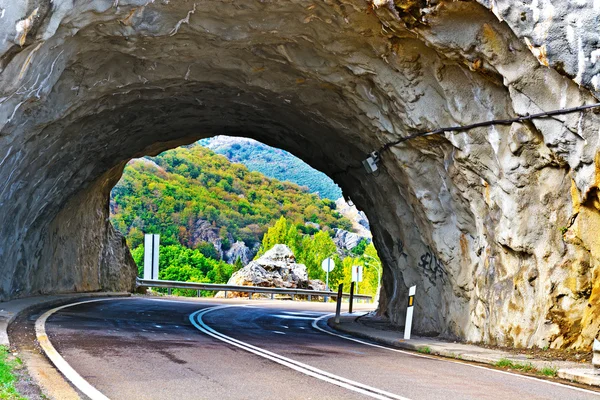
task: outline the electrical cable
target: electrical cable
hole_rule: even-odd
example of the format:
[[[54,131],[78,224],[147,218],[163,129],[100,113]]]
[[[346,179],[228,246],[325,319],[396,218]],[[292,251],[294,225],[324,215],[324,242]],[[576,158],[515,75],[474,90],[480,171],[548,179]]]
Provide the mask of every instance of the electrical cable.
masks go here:
[[[556,110],[532,114],[509,119],[497,119],[480,122],[467,125],[446,127],[440,128],[434,130],[416,133],[406,136],[394,141],[386,143],[376,151],[381,156],[382,152],[392,147],[405,142],[419,138],[429,136],[442,134],[448,132],[462,132],[481,127],[496,125],[509,125],[518,122],[530,121],[536,119],[545,118],[560,115],[568,114],[595,108],[600,108],[600,102],[591,104]],[[361,169],[363,164],[350,165],[343,170],[340,170],[333,173],[331,175],[347,174],[351,169]]]

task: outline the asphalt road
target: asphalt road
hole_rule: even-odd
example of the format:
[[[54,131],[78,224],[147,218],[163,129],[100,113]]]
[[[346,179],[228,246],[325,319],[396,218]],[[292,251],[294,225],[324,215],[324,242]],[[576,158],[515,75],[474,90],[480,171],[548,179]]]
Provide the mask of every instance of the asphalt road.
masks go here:
[[[351,341],[325,333],[313,327],[313,321],[331,309],[330,305],[301,303],[274,305],[264,305],[248,301],[243,305],[222,307],[217,303],[186,302],[135,298],[86,303],[61,310],[48,319],[46,327],[50,340],[67,362],[94,387],[111,399],[383,399],[570,399],[600,399],[599,394],[546,381],[453,361],[396,352]],[[322,319],[318,326],[326,328]]]

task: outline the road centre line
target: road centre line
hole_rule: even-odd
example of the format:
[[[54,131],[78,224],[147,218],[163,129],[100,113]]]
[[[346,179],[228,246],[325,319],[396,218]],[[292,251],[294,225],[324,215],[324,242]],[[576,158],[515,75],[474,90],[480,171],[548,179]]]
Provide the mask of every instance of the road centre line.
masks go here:
[[[189,316],[190,322],[200,331],[214,338],[285,366],[296,371],[361,394],[374,398],[384,400],[394,399],[399,400],[410,400],[410,399],[363,384],[319,369],[292,359],[285,357],[267,350],[247,343],[231,337],[217,331],[206,324],[202,318],[207,313],[237,306],[229,305],[224,305],[196,311]]]
[[[290,315],[276,314],[272,316],[279,318],[284,319],[305,320],[314,320],[318,317],[310,317],[295,315]]]
[[[317,311],[303,311],[299,312],[295,311],[282,311],[283,314],[296,315],[304,316],[311,315],[315,315],[315,317],[316,319],[316,316],[320,316],[324,313],[323,312]]]
[[[411,356],[452,363],[459,364],[475,368],[483,369],[494,372],[545,383],[593,395],[600,396],[600,392],[598,392],[581,388],[530,376],[512,373],[510,372],[487,367],[473,364],[468,362],[458,361],[448,358],[441,358],[433,357],[418,353],[398,349],[372,343],[352,337],[346,336],[333,332],[329,331],[318,326],[319,322],[327,317],[331,317],[336,314],[330,313],[331,314],[326,314],[314,320],[311,326],[315,329],[328,334],[334,336],[373,347],[404,354]]]

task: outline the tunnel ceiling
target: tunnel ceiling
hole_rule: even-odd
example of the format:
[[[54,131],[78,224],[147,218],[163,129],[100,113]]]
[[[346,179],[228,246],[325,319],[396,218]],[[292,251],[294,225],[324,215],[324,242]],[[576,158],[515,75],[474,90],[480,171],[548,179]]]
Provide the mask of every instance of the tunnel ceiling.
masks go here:
[[[597,114],[588,112],[414,140],[383,152],[379,175],[369,175],[355,166],[381,145],[415,132],[592,103],[598,85],[595,48],[599,39],[591,28],[600,11],[585,5],[492,1],[252,1],[120,0],[100,1],[0,0],[0,260],[0,299],[54,292],[131,289],[137,272],[123,239],[108,221],[108,195],[129,159],[158,152],[216,134],[247,136],[291,152],[332,177],[372,221],[375,242],[385,266],[380,312],[401,323],[409,285],[417,284],[416,323],[417,331],[490,343],[563,347],[588,347],[600,326],[600,285],[592,280],[600,269],[599,135]]]

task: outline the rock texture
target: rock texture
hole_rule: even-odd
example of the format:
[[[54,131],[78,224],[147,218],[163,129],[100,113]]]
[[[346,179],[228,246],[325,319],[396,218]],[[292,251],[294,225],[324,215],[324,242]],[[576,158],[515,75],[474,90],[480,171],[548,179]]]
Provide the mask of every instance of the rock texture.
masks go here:
[[[206,220],[198,219],[194,225],[194,229],[191,233],[191,241],[192,247],[197,247],[200,243],[205,242],[211,243],[214,247],[219,259],[223,259],[222,240],[219,234],[219,229]]]
[[[371,240],[369,237],[359,235],[359,234],[341,229],[335,229],[335,235],[333,239],[339,250],[351,250],[357,246],[361,240],[366,239],[370,244]]]
[[[308,279],[307,270],[305,264],[298,264],[292,251],[285,245],[281,244],[277,244],[256,260],[252,261],[243,268],[232,275],[227,284],[231,285],[246,286],[254,286],[284,288],[292,288],[320,290],[324,285],[322,281]],[[248,295],[240,292],[227,292],[227,297],[244,297]],[[216,297],[225,297],[224,292],[219,292]]]
[[[346,217],[352,222],[353,226],[353,231],[363,237],[371,238],[372,236],[370,229],[370,224],[366,215],[363,211],[358,210],[354,204],[350,204],[346,202],[342,197],[335,202],[336,206],[336,210]]]
[[[273,1],[111,0],[0,0],[0,299],[57,291],[98,290],[131,286],[134,268],[125,248],[108,223],[108,194],[128,160],[218,134],[247,136],[289,151],[331,176],[367,216],[384,265],[380,313],[402,323],[408,286],[417,284],[415,330],[483,342],[523,346],[588,347],[600,328],[600,160],[599,115],[591,111],[414,140],[382,152],[379,174],[366,175],[360,167],[361,160],[383,144],[415,132],[592,103],[598,94],[598,8],[593,1],[430,0]]]
[[[245,245],[244,241],[237,241],[231,245],[231,246],[225,253],[225,261],[230,264],[234,264],[237,260],[239,258],[243,266],[245,266],[253,259],[256,254],[258,250],[257,248],[251,249]]]

